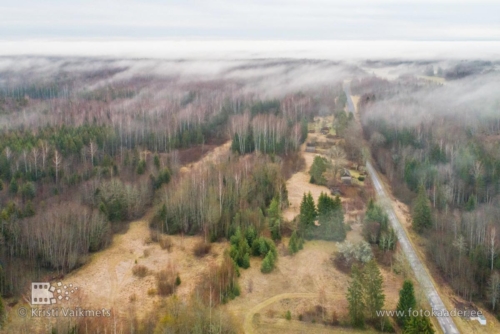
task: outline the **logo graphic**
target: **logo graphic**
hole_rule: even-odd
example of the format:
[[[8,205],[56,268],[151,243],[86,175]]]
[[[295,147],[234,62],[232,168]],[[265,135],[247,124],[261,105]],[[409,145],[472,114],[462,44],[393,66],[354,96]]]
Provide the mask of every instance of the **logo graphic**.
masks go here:
[[[65,285],[58,281],[57,286],[53,286],[48,282],[33,282],[31,286],[31,305],[48,305],[58,303],[56,301],[69,300],[69,296],[77,290],[78,290],[78,287],[73,287],[73,284]]]

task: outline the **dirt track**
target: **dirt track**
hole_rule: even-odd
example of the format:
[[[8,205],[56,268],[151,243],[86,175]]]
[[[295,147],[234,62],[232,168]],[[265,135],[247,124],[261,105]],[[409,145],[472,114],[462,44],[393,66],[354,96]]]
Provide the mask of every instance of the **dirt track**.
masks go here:
[[[284,299],[292,299],[296,298],[307,299],[313,299],[318,297],[318,293],[282,293],[284,294],[276,295],[253,307],[247,314],[245,318],[244,325],[244,330],[246,334],[252,334],[256,332],[254,332],[253,323],[252,325],[254,315],[259,312],[264,308],[272,304]]]

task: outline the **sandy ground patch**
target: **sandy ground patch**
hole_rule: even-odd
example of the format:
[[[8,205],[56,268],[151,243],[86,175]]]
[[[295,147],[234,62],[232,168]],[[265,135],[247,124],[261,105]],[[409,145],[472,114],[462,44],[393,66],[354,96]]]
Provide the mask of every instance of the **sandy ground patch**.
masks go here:
[[[289,206],[283,213],[284,218],[289,221],[292,221],[300,212],[300,206],[304,193],[312,192],[311,193],[316,203],[322,191],[323,192],[330,193],[327,187],[309,183],[310,177],[308,172],[313,162],[314,158],[317,154],[313,153],[303,152],[306,164],[304,170],[297,172],[289,179],[288,179],[286,184],[288,192]]]
[[[156,243],[146,243],[150,233],[147,221],[137,221],[130,224],[128,232],[115,237],[111,246],[107,249],[94,255],[92,259],[87,265],[67,276],[64,281],[80,287],[88,306],[97,307],[113,308],[121,315],[125,315],[131,296],[135,296],[135,307],[140,311],[138,317],[147,312],[154,310],[156,304],[162,297],[148,295],[148,290],[157,288],[154,273],[166,268],[170,264],[174,266],[174,270],[178,272],[182,281],[176,293],[181,298],[188,297],[195,287],[201,274],[213,263],[220,261],[226,244],[220,243],[213,244],[213,254],[200,259],[196,258],[193,254],[194,245],[203,237],[192,237],[170,236],[174,245],[171,252],[164,250]],[[146,266],[150,272],[146,277],[140,278],[133,275],[132,269],[136,264]]]

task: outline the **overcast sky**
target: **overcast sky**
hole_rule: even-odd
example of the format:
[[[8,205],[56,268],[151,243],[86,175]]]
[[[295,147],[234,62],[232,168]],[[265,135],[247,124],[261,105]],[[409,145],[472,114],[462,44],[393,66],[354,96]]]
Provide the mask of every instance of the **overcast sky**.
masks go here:
[[[211,40],[215,39],[250,40],[384,40],[478,41],[500,40],[500,1],[485,1],[435,0],[431,1],[385,0],[345,0],[341,1],[323,0],[244,0],[143,0],[139,1],[127,0],[35,0],[0,0],[0,40],[72,39],[176,39]]]

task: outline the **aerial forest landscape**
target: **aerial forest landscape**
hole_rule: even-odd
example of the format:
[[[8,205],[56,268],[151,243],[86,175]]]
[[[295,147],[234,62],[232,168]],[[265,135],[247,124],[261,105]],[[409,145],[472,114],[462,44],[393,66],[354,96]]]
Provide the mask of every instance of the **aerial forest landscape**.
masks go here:
[[[277,333],[500,333],[500,28],[491,13],[480,19],[476,4],[465,0],[447,15],[420,11],[435,8],[430,2],[409,1],[406,7],[389,1],[359,2],[366,9],[314,0],[311,8],[298,0],[285,8],[283,14],[257,16],[262,10],[277,11],[281,2],[232,5],[228,2],[143,4],[127,0],[124,7],[111,0],[95,13],[83,4],[58,4],[52,0],[44,7],[36,3],[25,19],[15,4],[0,5],[0,110],[0,333],[50,333],[54,334],[103,333]],[[52,23],[34,13],[58,7]],[[464,10],[472,13],[459,29],[454,21]],[[385,18],[387,27],[371,25]],[[412,26],[426,21],[426,31]],[[495,5],[486,1],[484,5],[494,13]],[[415,22],[396,20],[396,14]],[[440,8],[452,8],[445,0]],[[336,32],[323,32],[321,25]]]

